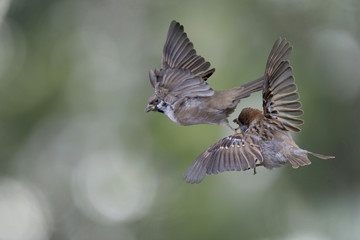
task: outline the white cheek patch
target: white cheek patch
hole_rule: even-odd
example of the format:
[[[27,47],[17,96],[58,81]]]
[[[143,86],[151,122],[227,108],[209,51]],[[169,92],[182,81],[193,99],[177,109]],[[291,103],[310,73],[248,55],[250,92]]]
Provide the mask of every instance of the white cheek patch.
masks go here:
[[[162,111],[163,111],[163,113],[169,117],[172,121],[178,124],[180,124],[177,120],[174,114],[174,112],[172,106],[163,102],[162,100],[158,105],[157,103],[157,108]]]
[[[157,108],[161,110],[165,111],[166,107],[167,109],[169,105],[164,102],[165,101],[160,101],[160,103],[156,105]]]

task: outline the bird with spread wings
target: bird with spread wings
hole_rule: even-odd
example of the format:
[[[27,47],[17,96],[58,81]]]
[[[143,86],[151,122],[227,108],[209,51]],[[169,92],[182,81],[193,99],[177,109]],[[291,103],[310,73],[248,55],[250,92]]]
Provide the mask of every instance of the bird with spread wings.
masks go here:
[[[242,133],[237,133],[222,139],[210,147],[197,158],[190,166],[185,173],[184,178],[188,183],[198,183],[202,181],[206,174],[210,175],[220,173],[226,171],[244,171],[249,169],[253,169],[256,174],[256,166],[263,166],[269,169],[289,163],[295,168],[311,164],[307,156],[309,154],[322,159],[326,159],[335,158],[332,156],[326,156],[305,150],[298,147],[289,133],[289,131],[301,131],[297,126],[302,124],[303,120],[297,118],[303,115],[291,67],[288,58],[291,52],[292,47],[286,39],[279,38],[275,43],[269,56],[264,77],[263,94],[263,112],[257,109],[249,108],[244,108],[241,112],[238,118],[233,121],[239,125]]]

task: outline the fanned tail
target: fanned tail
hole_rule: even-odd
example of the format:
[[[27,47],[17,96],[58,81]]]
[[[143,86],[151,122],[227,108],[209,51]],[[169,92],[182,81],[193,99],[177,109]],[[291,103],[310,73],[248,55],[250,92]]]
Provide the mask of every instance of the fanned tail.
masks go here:
[[[311,162],[305,154],[303,155],[295,155],[288,157],[288,159],[291,164],[293,168],[297,168],[301,166],[303,166],[310,165],[311,163]]]
[[[297,168],[300,166],[304,166],[312,164],[310,163],[312,162],[308,159],[307,154],[310,154],[321,159],[329,159],[336,158],[333,156],[327,156],[319,154],[304,150],[300,149],[296,149],[295,152],[294,150],[290,156],[288,156],[288,159],[291,164],[293,168]]]

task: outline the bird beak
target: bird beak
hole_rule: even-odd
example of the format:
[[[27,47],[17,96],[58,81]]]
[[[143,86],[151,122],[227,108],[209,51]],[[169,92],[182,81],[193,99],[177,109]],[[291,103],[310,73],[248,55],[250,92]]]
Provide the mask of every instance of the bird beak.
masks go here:
[[[233,122],[239,125],[240,125],[239,122],[239,120],[237,118],[233,120]]]
[[[145,107],[145,112],[147,112],[154,111],[156,108],[156,106],[152,104],[148,104],[146,108]]]

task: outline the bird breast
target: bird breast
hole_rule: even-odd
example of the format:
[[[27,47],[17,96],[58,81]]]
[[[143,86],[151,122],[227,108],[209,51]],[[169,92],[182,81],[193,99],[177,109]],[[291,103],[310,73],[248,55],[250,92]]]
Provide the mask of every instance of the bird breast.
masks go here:
[[[209,107],[206,103],[208,97],[195,97],[193,98],[186,98],[178,101],[174,105],[169,111],[165,111],[165,114],[172,120],[177,123],[181,125],[185,125],[208,124],[220,124],[221,120],[227,117],[224,113],[220,112],[216,109]]]

